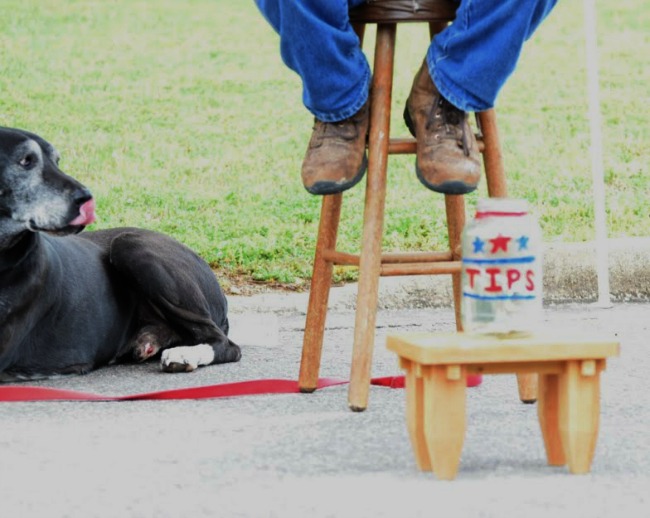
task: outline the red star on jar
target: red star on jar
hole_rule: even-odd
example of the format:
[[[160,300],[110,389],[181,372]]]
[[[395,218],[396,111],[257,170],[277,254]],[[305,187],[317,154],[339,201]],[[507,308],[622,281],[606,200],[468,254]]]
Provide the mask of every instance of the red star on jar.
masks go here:
[[[508,245],[511,239],[510,237],[507,237],[500,235],[497,237],[489,240],[492,245],[491,253],[493,254],[501,250],[507,253],[508,251]]]

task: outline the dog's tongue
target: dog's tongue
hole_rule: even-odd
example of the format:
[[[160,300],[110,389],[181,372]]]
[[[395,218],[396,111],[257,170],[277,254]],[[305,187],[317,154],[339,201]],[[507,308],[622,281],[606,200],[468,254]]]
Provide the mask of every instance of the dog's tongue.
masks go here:
[[[95,202],[93,198],[82,204],[79,210],[79,215],[75,219],[70,222],[70,224],[75,226],[80,225],[86,226],[91,224],[96,221],[95,208]]]

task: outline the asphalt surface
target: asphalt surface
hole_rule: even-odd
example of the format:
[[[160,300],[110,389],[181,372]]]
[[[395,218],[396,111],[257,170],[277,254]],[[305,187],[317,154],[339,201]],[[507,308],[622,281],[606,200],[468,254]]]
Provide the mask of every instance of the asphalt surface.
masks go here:
[[[571,475],[566,467],[547,467],[535,407],[519,403],[514,375],[486,376],[481,386],[468,389],[467,430],[458,478],[449,483],[416,468],[406,429],[403,390],[371,387],[369,409],[360,414],[347,410],[347,386],[331,387],[312,394],[273,395],[190,401],[0,403],[0,448],[0,516],[30,517],[305,517],[428,517],[440,513],[452,517],[650,517],[650,391],[645,390],[650,369],[648,286],[639,281],[639,265],[625,281],[634,288],[614,298],[613,307],[603,309],[577,296],[573,303],[546,305],[545,316],[549,327],[607,334],[620,339],[622,356],[610,360],[602,376],[600,432],[591,474]],[[108,395],[118,395],[254,379],[297,378],[304,323],[305,295],[274,294],[252,297],[231,297],[233,332],[247,342],[240,363],[207,367],[190,374],[163,374],[154,363],[135,366],[111,366],[87,375],[30,383]],[[454,329],[453,314],[449,307],[426,307],[430,286],[409,278],[382,291],[382,308],[378,313],[373,376],[400,375],[396,357],[384,347],[387,333]],[[334,289],[325,339],[321,376],[348,378],[355,315],[349,308],[353,286]]]

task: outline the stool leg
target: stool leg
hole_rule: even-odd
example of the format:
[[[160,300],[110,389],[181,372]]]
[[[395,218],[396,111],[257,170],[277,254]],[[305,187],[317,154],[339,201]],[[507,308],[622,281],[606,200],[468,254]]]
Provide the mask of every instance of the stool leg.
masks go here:
[[[496,119],[496,113],[494,109],[475,114],[483,137],[484,148],[483,153],[483,158],[485,169],[488,194],[491,197],[507,197],[507,190],[505,173]],[[537,396],[538,375],[534,374],[517,374],[519,397],[525,403],[535,403]]]
[[[462,231],[465,225],[465,208],[464,197],[460,195],[445,195],[445,204],[447,223],[449,245],[453,261],[459,261],[462,257],[461,243]],[[456,326],[457,331],[462,331],[461,310],[461,298],[462,294],[461,277],[461,273],[452,274],[452,287]],[[429,33],[431,38],[443,30],[448,26],[448,22],[445,21],[429,22]]]
[[[429,22],[429,32],[430,38],[432,38],[446,28],[449,24],[449,22],[445,21],[435,21],[433,22]]]
[[[311,285],[307,312],[299,377],[299,387],[302,392],[312,392],[317,388],[320,366],[325,325],[333,268],[333,264],[322,257],[324,251],[335,249],[342,202],[342,194],[323,196]]]
[[[354,342],[348,399],[349,407],[354,411],[364,411],[368,402],[378,294],[378,287],[381,263],[381,250],[383,230],[384,207],[386,192],[386,177],[389,137],[391,96],[395,38],[396,28],[395,24],[379,24],[377,28],[374,71],[371,95],[371,105],[367,180],[362,243],[360,259]]]
[[[455,478],[459,466],[464,440],[466,421],[466,367],[452,366],[428,366],[423,369],[424,386],[423,390],[424,428],[432,469],[437,478],[444,480],[451,480]]]
[[[427,445],[424,420],[424,384],[419,365],[402,359],[401,363],[406,369],[405,382],[407,425],[412,446],[418,467],[423,471],[431,471],[432,467]]]
[[[445,204],[447,223],[449,245],[453,261],[458,261],[462,259],[461,243],[462,231],[465,225],[465,208],[464,197],[460,195],[445,195]],[[462,331],[461,310],[461,298],[462,294],[461,277],[461,273],[452,274],[452,287],[456,326],[457,331]],[[448,22],[445,21],[429,22],[429,33],[431,38],[443,30],[448,26]]]
[[[496,118],[496,113],[494,109],[490,109],[476,114],[477,121],[481,131],[484,146],[483,153],[483,158],[486,175],[487,190],[490,197],[507,197],[507,187],[500,142]]]
[[[462,231],[465,224],[465,208],[464,197],[461,195],[445,195],[445,203],[449,245],[453,261],[460,261],[462,257],[461,243]],[[462,294],[461,277],[461,273],[453,273],[452,279],[453,298],[457,331],[462,331],[461,310],[461,298]]]
[[[570,472],[576,474],[581,474],[589,472],[595,449],[597,439],[600,407],[600,373],[593,360],[585,361],[567,361],[565,371],[560,377],[559,387],[560,417],[560,433]]]
[[[538,416],[541,430],[546,452],[548,465],[561,466],[566,464],[566,459],[562,445],[560,433],[559,418],[559,379],[558,375],[552,374],[542,374],[539,378],[538,405]]]

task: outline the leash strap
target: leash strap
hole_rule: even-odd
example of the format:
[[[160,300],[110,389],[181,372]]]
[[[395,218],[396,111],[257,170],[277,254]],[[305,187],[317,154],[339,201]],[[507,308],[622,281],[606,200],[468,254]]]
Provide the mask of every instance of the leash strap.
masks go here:
[[[264,379],[167,390],[138,394],[119,396],[108,396],[69,390],[41,387],[16,385],[0,386],[0,402],[53,401],[119,401],[164,400],[206,399],[252,395],[275,394],[288,394],[300,392],[297,381],[284,379]],[[394,388],[404,388],[404,376],[391,376],[371,379],[372,385]],[[348,384],[350,381],[334,378],[320,378],[316,389],[321,389],[334,386]],[[467,387],[473,387],[481,383],[481,376],[468,376]]]

